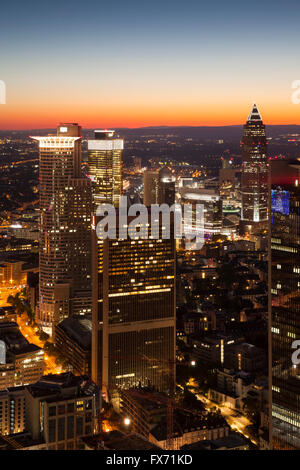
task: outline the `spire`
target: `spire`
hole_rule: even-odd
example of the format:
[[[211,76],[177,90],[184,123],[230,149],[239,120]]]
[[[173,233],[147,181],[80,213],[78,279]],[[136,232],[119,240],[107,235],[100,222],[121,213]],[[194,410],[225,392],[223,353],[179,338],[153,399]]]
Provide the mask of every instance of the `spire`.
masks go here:
[[[254,103],[251,111],[248,118],[248,121],[262,121],[262,119],[258,109],[257,105]]]

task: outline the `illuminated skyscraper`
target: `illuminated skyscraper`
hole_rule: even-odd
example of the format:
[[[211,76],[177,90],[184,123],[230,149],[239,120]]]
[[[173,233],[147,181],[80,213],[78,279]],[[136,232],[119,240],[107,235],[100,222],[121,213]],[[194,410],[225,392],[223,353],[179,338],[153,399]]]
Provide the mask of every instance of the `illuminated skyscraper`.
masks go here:
[[[148,171],[148,170],[144,172],[144,204],[147,206],[151,206],[151,204],[161,204],[165,203],[171,206],[175,203],[175,178],[167,167],[164,167],[159,170],[155,171]]]
[[[92,182],[94,209],[101,203],[111,203],[117,206],[122,192],[122,156],[124,145],[123,139],[115,138],[113,130],[95,130],[95,140],[88,140],[88,153],[89,175]]]
[[[93,319],[92,342],[92,378],[105,390],[118,386],[126,388],[139,384],[146,385],[151,384],[161,390],[167,390],[169,386],[169,365],[174,368],[175,350],[175,238],[162,239],[162,225],[160,224],[160,238],[156,239],[98,239],[94,229],[92,234],[93,254]]]
[[[91,272],[90,259],[91,247],[90,243],[91,207],[91,194],[90,179],[81,177],[81,128],[76,124],[62,124],[58,127],[56,136],[32,137],[39,141],[40,159],[39,158],[40,195],[40,290],[39,309],[37,317],[38,322],[43,329],[51,334],[54,325],[73,313],[89,313],[91,306]]]
[[[244,134],[242,144],[242,183],[241,187],[242,197],[242,214],[241,218],[243,231],[252,231],[258,228],[267,228],[268,212],[268,170],[267,147],[267,142],[265,128],[260,114],[256,105],[254,104],[244,128]]]
[[[274,161],[271,168],[271,178],[272,182],[271,191],[270,249],[269,294],[270,298],[269,307],[269,335],[270,356],[273,360],[270,364],[270,379],[272,383],[272,424],[273,448],[278,449],[300,449],[300,365],[294,362],[292,356],[300,346],[292,345],[296,340],[300,340],[300,185],[300,162]],[[295,355],[300,357],[300,353]]]

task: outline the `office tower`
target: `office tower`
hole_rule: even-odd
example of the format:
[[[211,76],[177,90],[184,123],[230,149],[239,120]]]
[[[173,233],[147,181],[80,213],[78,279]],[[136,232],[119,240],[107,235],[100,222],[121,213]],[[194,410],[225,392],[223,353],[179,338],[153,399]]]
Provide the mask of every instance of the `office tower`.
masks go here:
[[[171,172],[168,168],[164,167],[159,171],[158,178],[158,199],[157,204],[161,204],[165,203],[171,206],[175,203],[175,178]]]
[[[90,179],[81,177],[81,128],[76,124],[62,124],[58,126],[57,136],[32,137],[39,141],[40,157],[39,162],[40,174],[40,296],[37,319],[39,324],[47,333],[52,334],[53,326],[68,317],[70,313],[90,313],[91,295],[90,237],[91,209],[91,194]]]
[[[157,202],[157,187],[158,173],[159,172],[155,171],[146,170],[144,173],[143,177],[144,193],[144,198],[143,196],[144,204],[148,207],[152,205],[150,204],[156,204]]]
[[[150,384],[160,390],[170,390],[170,377],[174,374],[175,346],[175,242],[173,235],[173,222],[169,239],[162,239],[162,224],[160,220],[158,238],[136,239],[120,237],[118,231],[116,239],[97,239],[96,230],[92,231],[93,259],[93,302],[92,355],[92,379],[109,394],[111,389],[118,387],[127,388],[138,384],[145,385]],[[133,218],[126,219],[123,226],[120,218],[120,225],[124,227],[131,223]],[[96,218],[94,226],[99,222]],[[150,222],[150,215],[146,227]]]
[[[85,449],[80,438],[94,434],[97,430],[97,418],[100,407],[99,404],[99,391],[95,384],[86,376],[74,376],[71,372],[54,375],[48,375],[43,377],[36,383],[25,387],[26,429],[31,433],[33,440],[39,440],[45,444],[47,450],[74,450]]]
[[[144,204],[147,206],[151,206],[151,204],[161,204],[165,203],[172,207],[175,201],[175,178],[169,169],[164,167],[159,170],[155,171],[148,171],[148,170],[144,172]]]
[[[256,105],[254,104],[244,128],[244,133],[242,143],[242,183],[241,187],[242,199],[242,210],[241,221],[242,231],[247,232],[252,232],[258,229],[267,228],[268,212],[268,174],[267,143],[265,127]]]
[[[300,273],[300,162],[274,161],[271,167],[271,209],[270,236],[269,291],[269,335],[270,357],[272,354],[272,363],[270,367],[272,386],[272,404],[273,448],[278,449],[300,449],[300,366],[296,364],[292,357],[293,352],[297,354],[300,345],[293,350],[293,342],[300,339],[300,303],[299,299]]]
[[[122,192],[122,157],[124,145],[124,139],[116,138],[113,130],[96,130],[94,140],[88,140],[88,154],[89,176],[92,182],[93,202],[95,210],[100,203],[110,203],[117,206]]]
[[[218,191],[213,189],[199,188],[192,189],[188,188],[180,188],[179,190],[180,200],[181,204],[189,204],[193,207],[193,211],[196,211],[197,204],[202,205],[203,207],[203,224],[201,227],[202,232],[198,234],[206,239],[211,239],[212,236],[220,234],[222,230],[222,200]],[[196,221],[193,217],[193,230],[196,230]]]

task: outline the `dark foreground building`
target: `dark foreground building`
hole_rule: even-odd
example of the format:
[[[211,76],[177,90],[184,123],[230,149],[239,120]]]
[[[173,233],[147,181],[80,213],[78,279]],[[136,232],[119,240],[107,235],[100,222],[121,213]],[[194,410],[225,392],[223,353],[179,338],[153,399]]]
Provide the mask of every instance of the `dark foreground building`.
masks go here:
[[[46,450],[70,450],[85,449],[81,439],[86,436],[94,434],[97,430],[97,420],[99,409],[99,391],[95,384],[86,376],[75,376],[71,373],[64,373],[56,375],[48,375],[43,377],[36,383],[25,388],[26,429],[31,435],[33,440],[39,440],[44,443]]]
[[[295,362],[296,357],[292,358],[292,354],[296,351],[294,342],[300,339],[300,199],[300,167],[299,162],[289,163],[285,161],[272,162],[272,171],[270,241],[270,254],[271,258],[270,271],[271,280],[270,285],[270,342],[272,357],[272,403],[273,447],[277,449],[300,449],[300,367]]]
[[[129,238],[99,239],[93,229],[93,318],[92,341],[92,379],[107,392],[115,387],[127,388],[138,384],[155,386],[159,391],[170,389],[169,376],[169,366],[174,369],[175,359],[175,241],[172,237],[164,239],[159,235],[159,239],[135,239]],[[96,220],[94,226],[98,225]]]

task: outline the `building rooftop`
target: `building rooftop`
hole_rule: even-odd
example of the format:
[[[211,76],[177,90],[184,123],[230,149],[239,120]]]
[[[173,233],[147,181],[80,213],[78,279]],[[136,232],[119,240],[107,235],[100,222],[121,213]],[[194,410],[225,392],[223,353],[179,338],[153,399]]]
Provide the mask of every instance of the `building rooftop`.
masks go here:
[[[41,445],[45,442],[43,440],[35,439],[32,438],[31,434],[25,431],[26,432],[15,433],[17,434],[11,434],[8,436],[0,436],[0,450],[14,450],[21,449],[19,450],[25,449],[29,447],[40,445]]]
[[[0,339],[5,343],[7,356],[11,355],[16,356],[38,352],[43,350],[41,348],[33,344],[29,343],[20,331],[17,323],[13,322],[0,322]]]
[[[62,330],[73,340],[77,343],[84,349],[88,351],[91,349],[92,320],[90,315],[72,315],[71,317],[67,318],[60,323],[59,323],[58,327]]]
[[[175,437],[180,437],[186,433],[187,433],[199,430],[210,429],[214,429],[222,427],[229,427],[226,420],[222,415],[215,413],[207,413],[195,414],[186,410],[176,409],[174,413],[174,433]],[[154,427],[151,429],[151,433],[155,438],[159,442],[167,439],[167,427],[166,420],[164,419]]]
[[[98,392],[98,388],[91,380],[88,376],[76,376],[70,372],[65,373],[44,375],[37,383],[26,386],[27,391],[35,398],[40,398],[45,397],[45,400],[50,402],[54,396],[56,401],[61,395],[64,400],[69,398],[89,396],[94,395]]]
[[[132,451],[145,450],[147,451],[152,450],[154,451],[161,450],[161,448],[150,442],[143,437],[139,434],[125,434],[119,431],[115,430],[108,433],[103,433],[92,436],[82,438],[82,440],[89,448],[97,450],[121,450]]]
[[[248,441],[240,434],[236,432],[231,431],[228,436],[214,440],[210,440],[200,441],[187,445],[181,446],[181,450],[187,451],[200,450],[217,450],[226,449],[228,450],[244,446],[248,448],[249,444]]]

